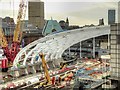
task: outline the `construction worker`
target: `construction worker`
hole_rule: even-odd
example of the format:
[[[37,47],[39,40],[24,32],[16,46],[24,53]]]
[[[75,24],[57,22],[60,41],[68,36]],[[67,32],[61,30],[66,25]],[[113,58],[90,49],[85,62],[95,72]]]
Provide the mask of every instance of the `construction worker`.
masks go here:
[[[42,86],[38,86],[38,89],[43,90],[45,88]]]
[[[61,77],[59,77],[59,81],[58,79],[60,86],[61,84]]]
[[[64,79],[66,83],[66,85],[70,85],[70,81],[68,77],[67,77]]]
[[[71,78],[72,80],[73,74],[71,71],[68,76],[68,78]]]
[[[57,85],[59,85],[59,76],[57,74],[56,79],[57,80],[55,80]]]
[[[2,66],[1,64],[2,72],[7,72],[8,70],[8,60],[4,54],[3,57],[1,61],[2,61]]]
[[[51,79],[52,82],[52,85],[55,85],[55,77],[52,77],[52,81]]]
[[[102,63],[102,59],[100,57],[98,61],[101,63]]]

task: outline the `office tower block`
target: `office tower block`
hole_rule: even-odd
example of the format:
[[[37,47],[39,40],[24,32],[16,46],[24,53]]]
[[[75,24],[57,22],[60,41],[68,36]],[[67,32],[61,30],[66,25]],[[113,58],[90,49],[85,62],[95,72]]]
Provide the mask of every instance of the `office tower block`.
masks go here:
[[[36,1],[32,0],[34,1],[29,1],[28,4],[28,13],[29,23],[34,25],[35,26],[41,29],[43,29],[44,23],[44,2],[43,2],[39,0],[34,0]]]
[[[109,26],[110,24],[114,24],[115,22],[115,10],[114,9],[110,9],[109,11],[108,9],[108,22]]]
[[[113,77],[119,79],[120,77],[119,73],[120,75],[120,28],[119,30],[120,26],[120,23],[116,23],[118,24],[112,24],[110,28],[112,30],[110,31],[111,37],[110,43],[111,47],[111,59],[110,63],[111,67],[111,77]]]

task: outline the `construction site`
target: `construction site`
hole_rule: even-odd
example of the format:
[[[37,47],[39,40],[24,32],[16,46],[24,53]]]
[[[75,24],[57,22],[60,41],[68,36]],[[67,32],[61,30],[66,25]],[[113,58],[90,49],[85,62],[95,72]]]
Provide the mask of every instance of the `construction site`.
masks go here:
[[[24,0],[19,0],[19,7],[17,16],[16,23],[14,22],[13,18],[8,17],[0,18],[0,90],[8,90],[13,89],[17,90],[36,89],[45,90],[49,89],[56,90],[62,90],[66,89],[73,90],[104,90],[108,89],[115,90],[119,90],[120,83],[120,79],[119,70],[120,72],[119,63],[120,51],[119,47],[120,41],[119,43],[120,36],[119,30],[120,24],[114,22],[109,25],[104,25],[102,20],[99,25],[68,30],[63,30],[59,23],[53,19],[45,21],[44,16],[44,2],[39,0],[32,1]],[[68,29],[69,24],[68,17],[65,26]],[[25,20],[26,14],[28,10],[28,15],[29,21]]]

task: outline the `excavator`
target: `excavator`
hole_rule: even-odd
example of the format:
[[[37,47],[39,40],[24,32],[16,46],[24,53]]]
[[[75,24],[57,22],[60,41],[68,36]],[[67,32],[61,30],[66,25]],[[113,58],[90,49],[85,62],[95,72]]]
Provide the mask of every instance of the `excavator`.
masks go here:
[[[1,67],[3,72],[6,72],[7,71],[9,66],[12,66],[12,64],[14,60],[14,59],[19,51],[20,49],[20,42],[22,37],[21,22],[23,19],[24,21],[26,9],[27,5],[26,6],[25,0],[20,0],[19,9],[17,18],[17,22],[15,28],[13,36],[13,40],[12,44],[10,48],[8,47],[8,43],[4,34],[2,28],[0,28],[0,40],[1,38],[0,43],[4,52],[3,59],[2,57],[0,61],[2,62],[2,66]]]

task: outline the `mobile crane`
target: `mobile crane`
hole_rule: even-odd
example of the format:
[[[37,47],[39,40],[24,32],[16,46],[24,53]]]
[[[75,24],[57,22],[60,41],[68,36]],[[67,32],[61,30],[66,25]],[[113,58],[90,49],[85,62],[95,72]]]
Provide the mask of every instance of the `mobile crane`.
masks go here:
[[[60,75],[57,75],[50,77],[50,73],[49,75],[47,64],[46,61],[44,57],[45,55],[42,53],[39,54],[39,55],[42,61],[42,67],[44,72],[45,78],[46,81],[42,83],[39,83],[41,84],[35,87],[36,88],[43,88],[41,87],[45,88],[50,87],[58,89],[56,88],[62,88],[66,85],[62,84],[61,83],[62,79],[67,79],[68,82],[68,79],[71,80],[73,76],[73,73],[71,72],[66,76],[62,78],[61,77]],[[64,68],[64,64],[63,62],[63,66]],[[62,69],[64,69],[63,67]]]
[[[48,71],[47,64],[44,57],[43,53],[38,54],[40,55],[42,61],[42,65],[46,79],[47,81],[46,80],[47,84],[51,84],[51,81],[50,76]]]
[[[21,0],[20,4],[19,5],[19,9],[17,18],[17,22],[14,32],[13,41],[12,46],[10,51],[11,57],[10,58],[13,63],[14,59],[19,51],[21,39],[22,37],[21,23],[22,19],[23,21],[25,17],[26,7],[27,7],[24,1],[26,0]]]
[[[44,76],[45,74],[46,81],[39,85],[40,87],[43,86],[44,87],[49,86],[53,86],[55,82],[55,77],[52,77],[52,79],[50,78],[50,74],[49,74],[47,65],[46,61],[44,57],[44,55],[45,54],[41,53],[38,55],[41,57],[42,63],[42,67],[44,71]]]
[[[20,28],[21,28],[21,21],[24,20],[25,16],[26,9],[27,5],[25,4],[25,0],[21,0],[19,5],[19,9],[17,19],[17,23],[15,27],[14,33],[13,40],[11,47],[9,49],[7,41],[2,29],[0,29],[0,34],[1,38],[0,36],[1,42],[2,43],[0,43],[4,52],[4,55],[7,57],[1,60],[2,62],[2,67],[1,67],[3,72],[6,72],[8,68],[7,62],[9,65],[10,62],[13,63],[14,59],[19,51],[21,38],[22,38],[22,32]]]

